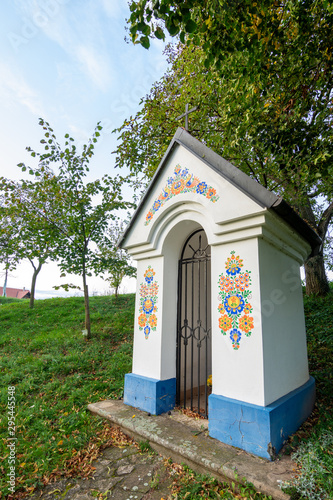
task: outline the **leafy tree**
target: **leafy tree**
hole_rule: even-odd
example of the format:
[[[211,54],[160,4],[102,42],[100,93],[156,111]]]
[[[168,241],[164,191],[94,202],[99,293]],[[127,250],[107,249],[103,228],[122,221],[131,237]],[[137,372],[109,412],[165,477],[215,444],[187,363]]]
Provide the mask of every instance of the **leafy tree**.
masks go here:
[[[17,256],[15,250],[17,238],[17,230],[15,226],[11,223],[11,219],[7,215],[5,207],[5,197],[2,195],[0,195],[0,261],[4,267],[4,275],[3,296],[6,296],[6,290],[8,278],[8,272],[16,268],[17,262]]]
[[[41,217],[53,229],[53,235],[56,240],[56,253],[63,278],[68,273],[82,276],[85,305],[85,333],[88,339],[91,335],[88,286],[86,279],[94,273],[100,274],[103,269],[103,262],[98,251],[98,247],[104,239],[104,234],[107,228],[109,220],[115,219],[114,210],[127,208],[132,205],[122,199],[121,191],[123,180],[120,176],[112,178],[106,174],[102,179],[88,182],[86,178],[89,171],[89,164],[102,127],[98,124],[88,144],[83,146],[82,152],[78,152],[73,139],[66,133],[64,148],[57,142],[55,134],[48,122],[40,119],[40,124],[44,131],[44,138],[40,141],[44,146],[44,151],[40,153],[28,148],[32,157],[38,158],[38,167],[29,167],[30,172],[37,179],[43,178],[43,182],[39,183],[40,190],[39,197],[43,204],[36,207],[36,217]],[[70,284],[62,285],[65,289],[77,288]],[[19,164],[23,171],[27,168],[25,164]]]
[[[43,178],[39,177],[35,183],[25,181],[17,182],[2,178],[0,184],[2,190],[4,202],[2,209],[8,222],[6,234],[10,240],[10,244],[12,263],[11,268],[15,268],[18,263],[24,259],[28,259],[33,268],[33,272],[30,291],[30,308],[34,307],[36,283],[37,278],[43,266],[49,259],[54,260],[56,257],[55,248],[55,233],[53,227],[41,214],[45,205],[45,192],[42,197],[41,194],[46,189],[47,181],[47,174]],[[50,205],[51,201],[49,192],[47,199],[47,204]]]
[[[332,200],[332,168],[332,89],[333,9],[331,4],[325,0],[286,0],[279,2],[268,0],[261,2],[207,0],[203,3],[198,0],[133,0],[130,4],[131,15],[129,21],[132,40],[148,49],[150,37],[165,38],[165,30],[172,36],[179,35],[181,41],[202,48],[202,64],[211,71],[216,70],[220,81],[228,82],[228,93],[232,100],[224,99],[225,108],[222,114],[226,117],[223,132],[224,141],[232,126],[234,133],[234,140],[243,144],[245,139],[252,144],[252,155],[257,155],[261,144],[266,148],[268,158],[273,157],[278,181],[285,176],[301,180],[300,193],[296,182],[292,183],[294,192],[288,195],[298,199],[293,205],[298,207],[300,213],[318,232],[325,240],[333,209],[329,203],[319,219],[314,218],[313,196],[320,195]],[[329,288],[324,274],[323,259],[321,254],[317,259],[309,261],[306,266],[308,292],[328,293]],[[253,169],[251,154],[247,154],[248,168]],[[303,189],[304,181],[309,187],[312,182],[313,190]],[[271,175],[272,164],[265,166]],[[317,189],[319,182],[326,185],[326,190],[321,186]],[[247,126],[249,119],[251,123],[250,131]]]
[[[151,38],[165,39],[165,30],[172,36],[178,35],[182,43],[187,42],[203,48],[205,55],[205,66],[210,68],[213,64],[217,68],[232,55],[231,64],[236,62],[234,57],[238,52],[246,56],[242,69],[245,73],[250,72],[254,80],[271,77],[276,81],[276,73],[280,68],[281,62],[284,62],[284,76],[292,77],[293,83],[298,82],[298,77],[305,77],[309,84],[311,79],[315,79],[326,69],[331,68],[333,7],[327,0],[265,0],[258,2],[251,0],[204,0],[131,0],[129,6],[131,14],[128,20],[130,34],[133,42],[149,48]],[[299,87],[304,83],[300,80]]]
[[[136,276],[136,268],[130,265],[130,257],[125,250],[117,247],[117,243],[125,228],[125,223],[116,219],[109,227],[105,238],[100,248],[101,256],[101,260],[103,263],[103,268],[106,268],[108,276],[105,278],[110,284],[113,289],[114,287],[116,299],[118,296],[119,288],[125,276],[134,277]]]
[[[318,77],[318,88],[304,90],[303,98],[288,105],[279,101],[283,85],[279,83],[263,90],[260,81],[255,81],[243,71],[248,55],[234,52],[227,60],[222,59],[218,69],[205,67],[205,50],[192,45],[168,47],[167,52],[171,66],[162,79],[155,83],[150,93],[142,102],[142,108],[135,117],[131,117],[117,130],[120,134],[116,162],[118,166],[129,166],[133,173],[143,172],[148,179],[152,176],[175,131],[178,116],[183,113],[186,103],[199,108],[190,117],[191,133],[267,188],[283,195],[318,234],[325,240],[332,220],[333,208],[332,158],[333,154],[332,127],[332,74]],[[324,266],[322,250],[319,255],[308,260],[305,265],[307,293],[327,294],[329,289]]]

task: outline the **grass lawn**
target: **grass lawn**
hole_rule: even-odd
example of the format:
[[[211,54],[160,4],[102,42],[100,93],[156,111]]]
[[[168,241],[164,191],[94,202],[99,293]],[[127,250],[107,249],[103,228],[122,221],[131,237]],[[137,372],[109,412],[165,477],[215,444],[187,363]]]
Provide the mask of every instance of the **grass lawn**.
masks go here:
[[[123,295],[116,301],[110,296],[91,298],[91,314],[93,338],[88,343],[84,338],[81,331],[84,327],[84,298],[52,299],[35,302],[35,308],[31,311],[27,300],[0,306],[0,322],[1,384],[0,395],[1,433],[0,490],[4,495],[7,490],[8,456],[7,404],[8,387],[15,386],[16,460],[16,484],[27,490],[42,484],[49,474],[65,467],[66,462],[85,446],[102,428],[102,421],[92,417],[86,410],[87,403],[108,398],[117,398],[122,395],[124,374],[131,371],[132,337],[134,317],[134,295]]]
[[[309,366],[310,373],[316,380],[316,402],[314,412],[301,428],[289,441],[294,452],[292,456],[300,468],[298,475],[291,489],[287,489],[288,493],[292,492],[292,499],[326,500],[333,499],[333,392],[332,387],[333,377],[333,291],[332,288],[330,295],[324,298],[312,297],[305,297],[304,301],[308,348]],[[288,452],[288,445],[285,450]]]
[[[92,339],[87,342],[82,335],[84,324],[84,306],[82,298],[50,299],[35,302],[35,308],[30,311],[28,301],[0,301],[0,370],[1,375],[0,406],[1,449],[0,454],[0,498],[7,498],[10,448],[8,421],[8,395],[15,394],[15,407],[12,412],[15,417],[16,457],[16,499],[64,473],[85,475],[89,470],[89,460],[98,453],[98,447],[109,439],[107,425],[86,411],[87,404],[108,398],[117,398],[122,395],[124,374],[131,371],[132,335],[134,320],[134,295],[123,295],[117,300],[111,296],[91,297]],[[285,447],[284,453],[295,453],[301,468],[295,484],[290,486],[294,499],[317,499],[333,498],[333,459],[332,448],[333,438],[332,395],[333,306],[332,295],[326,299],[306,298],[305,304],[309,352],[310,372],[315,377],[317,386],[317,403],[313,415]],[[236,498],[231,490],[217,486],[215,481],[190,472],[180,477],[177,494],[178,500],[201,498]],[[254,494],[250,487],[239,498],[265,499],[264,495]]]

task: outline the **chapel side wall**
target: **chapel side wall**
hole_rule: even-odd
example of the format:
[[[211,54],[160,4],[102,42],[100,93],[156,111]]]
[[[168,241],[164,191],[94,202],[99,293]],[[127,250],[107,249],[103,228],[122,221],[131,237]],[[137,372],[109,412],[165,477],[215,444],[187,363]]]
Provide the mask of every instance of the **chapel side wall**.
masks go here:
[[[260,283],[262,306],[264,376],[265,382],[265,404],[266,406],[307,382],[309,377],[303,300],[300,273],[300,264],[294,259],[264,240],[259,240],[260,269]]]
[[[163,279],[163,270],[164,268],[163,257],[138,260],[137,273],[137,281],[135,311],[134,339],[133,348],[133,360],[132,373],[134,374],[159,380],[161,379],[161,360],[162,326]],[[155,318],[141,310],[142,306],[143,295],[151,296],[152,291],[155,304],[155,311],[151,314],[155,314],[156,320],[156,329],[154,330],[151,325],[154,324]],[[154,271],[153,280],[149,285],[145,279],[145,274],[149,266]],[[144,319],[143,314],[145,317],[145,325],[150,327],[150,331],[147,339],[145,333],[143,323]],[[156,285],[153,289],[151,285]],[[139,320],[142,321],[140,326]]]
[[[258,241],[255,237],[251,239],[212,246],[212,287],[211,291],[212,301],[212,362],[213,384],[212,390],[213,394],[218,395],[262,406],[264,405],[264,381],[263,352],[261,326],[259,269],[258,258]],[[248,317],[252,318],[253,326],[250,336],[246,336],[244,332],[238,328],[241,333],[238,349],[234,349],[230,337],[230,329],[223,335],[219,323],[221,317],[226,316],[232,320],[233,315],[219,312],[219,307],[224,306],[221,301],[219,279],[222,274],[227,277],[225,264],[232,251],[243,261],[242,273],[250,270],[251,284],[247,289],[250,293],[245,301],[251,305],[252,310]],[[245,317],[243,312],[239,317]]]

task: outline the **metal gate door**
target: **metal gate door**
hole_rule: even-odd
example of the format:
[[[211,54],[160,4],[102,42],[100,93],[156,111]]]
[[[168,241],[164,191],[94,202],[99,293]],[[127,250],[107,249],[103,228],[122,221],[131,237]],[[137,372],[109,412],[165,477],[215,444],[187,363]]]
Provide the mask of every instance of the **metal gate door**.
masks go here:
[[[177,342],[177,384],[176,403],[180,406],[186,407],[206,417],[208,416],[208,395],[209,389],[207,385],[208,378],[211,374],[211,321],[210,312],[211,308],[210,289],[210,250],[204,230],[198,230],[189,237],[185,243],[179,263],[178,278]]]

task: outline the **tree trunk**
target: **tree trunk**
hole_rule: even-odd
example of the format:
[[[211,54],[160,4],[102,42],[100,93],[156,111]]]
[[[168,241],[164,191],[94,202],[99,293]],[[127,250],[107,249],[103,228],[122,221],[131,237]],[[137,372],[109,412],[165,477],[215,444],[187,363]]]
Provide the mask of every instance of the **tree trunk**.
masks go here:
[[[304,265],[305,270],[306,286],[306,294],[308,295],[315,294],[319,296],[323,296],[327,295],[330,291],[330,289],[325,270],[323,254],[321,253],[307,260]]]
[[[86,283],[86,278],[84,274],[83,279],[84,296],[85,312],[85,322],[86,338],[89,339],[91,338],[91,332],[90,317],[89,298],[88,287]]]
[[[308,295],[315,294],[321,296],[327,295],[330,291],[329,283],[326,275],[324,262],[323,249],[323,245],[320,252],[317,256],[309,258],[305,263],[306,294]],[[333,202],[322,214],[319,223],[316,222],[316,218],[309,199],[309,197],[299,208],[300,215],[317,233],[321,238],[324,243],[326,237],[328,226],[331,220],[333,211]]]
[[[8,270],[6,267],[5,273],[5,277],[3,289],[3,297],[6,297],[7,279],[8,281]]]
[[[33,276],[32,276],[30,301],[29,303],[29,307],[32,308],[34,307],[35,293],[36,280],[39,273],[42,267],[42,262],[39,261],[38,267],[36,268],[33,262],[30,260],[31,263],[34,269]]]

